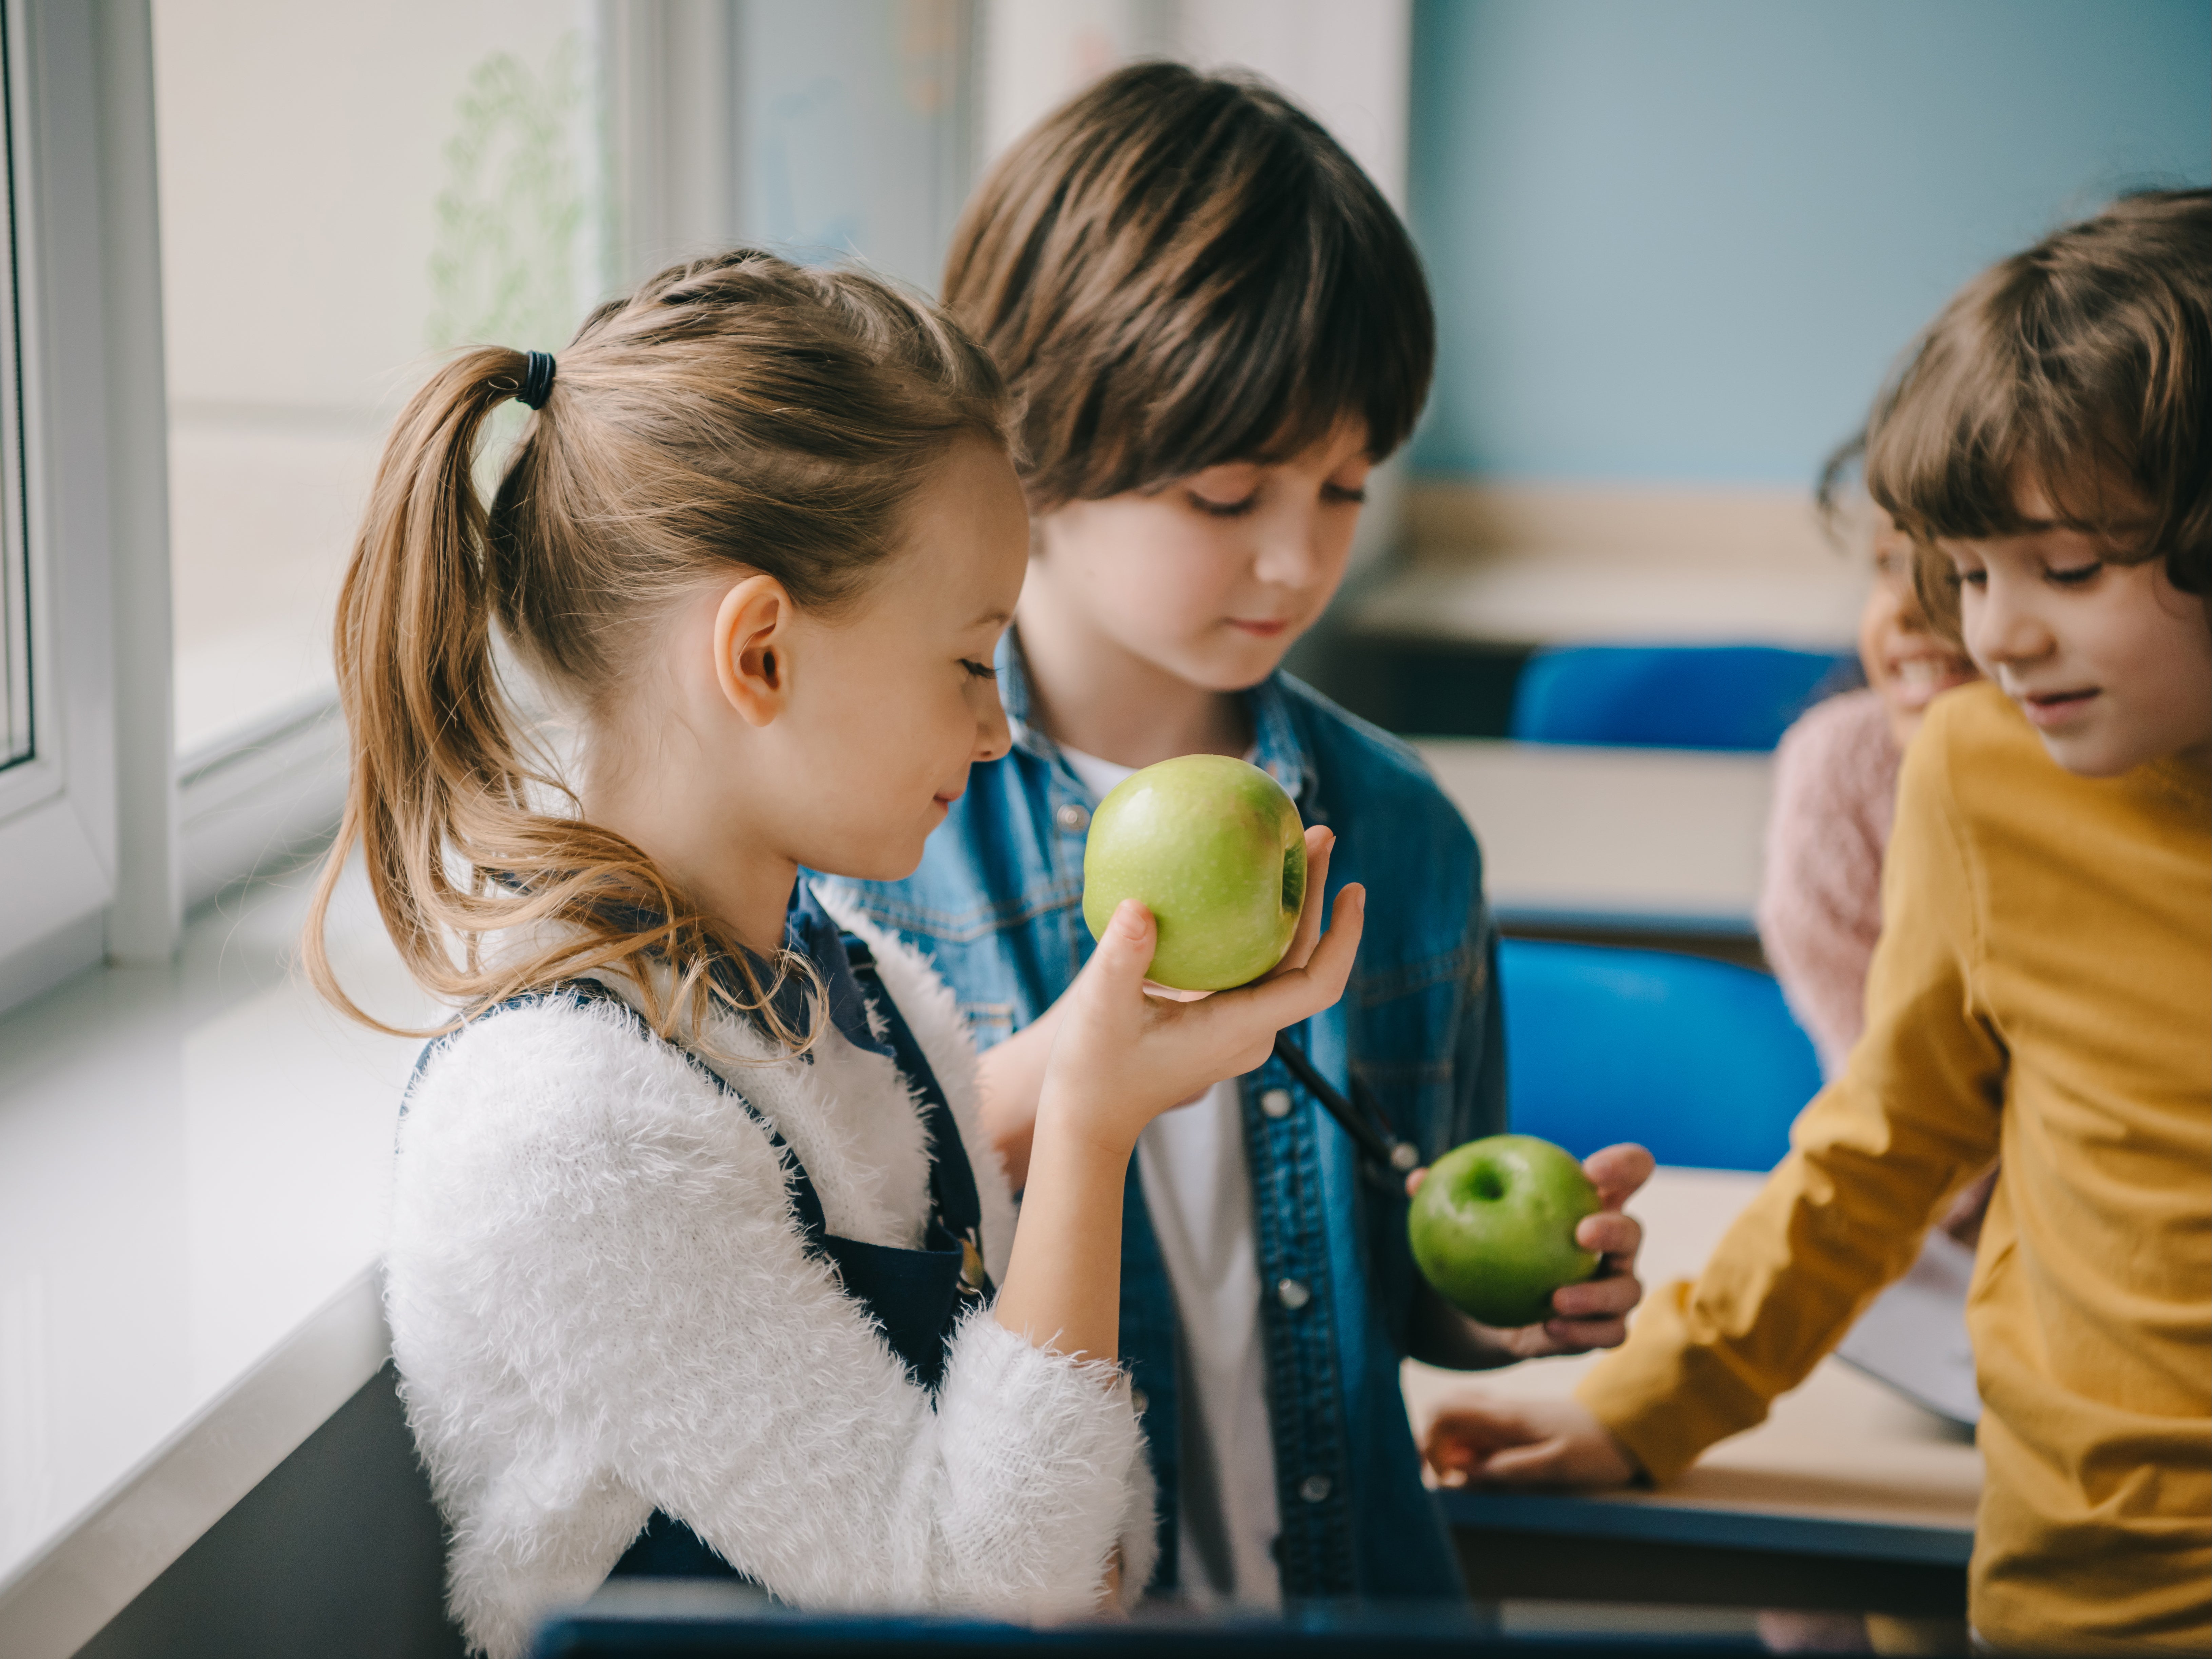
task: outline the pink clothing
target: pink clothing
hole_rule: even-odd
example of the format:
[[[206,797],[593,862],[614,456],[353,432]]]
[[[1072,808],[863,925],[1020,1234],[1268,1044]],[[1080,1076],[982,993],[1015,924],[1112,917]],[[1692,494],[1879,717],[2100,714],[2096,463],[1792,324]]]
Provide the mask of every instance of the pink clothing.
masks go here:
[[[1826,700],[1805,714],[1785,733],[1777,750],[1764,875],[1756,916],[1762,945],[1792,1011],[1813,1039],[1825,1075],[1834,1076],[1863,1027],[1863,993],[1867,971],[1881,928],[1881,872],[1891,829],[1900,760],[1882,703],[1875,692],[1863,689]]]

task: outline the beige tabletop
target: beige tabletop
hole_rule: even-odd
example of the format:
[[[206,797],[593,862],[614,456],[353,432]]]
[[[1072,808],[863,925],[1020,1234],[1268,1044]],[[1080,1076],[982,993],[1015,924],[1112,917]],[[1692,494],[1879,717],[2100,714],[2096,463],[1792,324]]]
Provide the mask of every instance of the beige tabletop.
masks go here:
[[[1366,589],[1352,611],[1352,628],[1367,635],[1516,647],[1555,643],[1758,643],[1821,650],[1849,649],[1867,586],[1866,566],[1820,546],[1808,556],[1774,556],[1771,548],[1747,560],[1648,549],[1574,553],[1557,548],[1456,555],[1438,550],[1409,562]]]
[[[1680,1480],[1661,1490],[1589,1494],[1468,1491],[1448,1494],[1447,1510],[1458,1523],[1910,1560],[1964,1561],[1969,1550],[1983,1476],[1979,1452],[1943,1419],[1833,1358],[1825,1359],[1800,1389],[1777,1401],[1767,1423],[1715,1446]],[[1641,1272],[1648,1287],[1694,1274],[1764,1177],[1740,1172],[1662,1168],[1630,1207],[1647,1229]],[[1407,1362],[1403,1388],[1417,1434],[1439,1406],[1465,1390],[1526,1398],[1565,1396],[1594,1356],[1535,1361],[1474,1378]]]
[[[1476,739],[1423,739],[1416,744],[1438,783],[1472,823],[1483,847],[1485,885],[1494,909],[1503,921],[1747,934],[1752,929],[1771,788],[1771,756],[1647,748],[1625,749]]]

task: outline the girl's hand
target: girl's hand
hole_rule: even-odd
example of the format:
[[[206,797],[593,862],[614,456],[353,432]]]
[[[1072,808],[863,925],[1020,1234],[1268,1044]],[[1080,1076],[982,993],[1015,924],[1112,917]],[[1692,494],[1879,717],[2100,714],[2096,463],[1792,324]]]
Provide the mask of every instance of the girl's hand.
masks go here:
[[[1626,1486],[1641,1473],[1632,1456],[1588,1409],[1573,1401],[1508,1401],[1471,1391],[1437,1413],[1424,1437],[1423,1455],[1443,1485],[1539,1485],[1604,1487]]]
[[[1140,1132],[1162,1111],[1220,1080],[1255,1069],[1269,1055],[1276,1032],[1334,1004],[1343,992],[1359,939],[1364,893],[1355,885],[1338,895],[1328,937],[1318,937],[1332,836],[1310,830],[1306,905],[1284,961],[1261,981],[1192,1002],[1148,995],[1144,984],[1157,937],[1152,918],[1141,904],[1126,902],[1115,913],[1092,957],[1066,997],[1036,1108],[1023,1209],[994,1312],[1000,1324],[1037,1346],[1074,1356],[1111,1360],[1118,1352],[1120,1245],[1127,1171]]]
[[[1275,1033],[1332,1006],[1342,994],[1358,943],[1364,914],[1364,889],[1355,884],[1338,894],[1327,936],[1321,934],[1321,914],[1334,834],[1319,827],[1307,830],[1308,869],[1305,904],[1289,949],[1275,969],[1253,984],[1189,1001],[1148,993],[1145,978],[1158,937],[1153,918],[1139,902],[1126,901],[1115,913],[1092,957],[1066,997],[1044,1078],[1039,1113],[1058,1112],[1067,1128],[1126,1156],[1152,1118],[1223,1079],[1257,1069],[1271,1054]]]
[[[1598,1189],[1602,1208],[1577,1223],[1575,1241],[1584,1249],[1601,1252],[1604,1258],[1593,1279],[1561,1287],[1553,1296],[1554,1317],[1537,1325],[1511,1330],[1483,1326],[1438,1304],[1463,1329],[1460,1335],[1477,1365],[1618,1346],[1625,1340],[1626,1316],[1641,1299],[1641,1285],[1634,1270],[1642,1236],[1640,1224],[1622,1212],[1624,1204],[1649,1180],[1656,1163],[1647,1150],[1632,1143],[1600,1149],[1582,1167]],[[1417,1192],[1428,1171],[1414,1170],[1406,1179],[1408,1195]]]

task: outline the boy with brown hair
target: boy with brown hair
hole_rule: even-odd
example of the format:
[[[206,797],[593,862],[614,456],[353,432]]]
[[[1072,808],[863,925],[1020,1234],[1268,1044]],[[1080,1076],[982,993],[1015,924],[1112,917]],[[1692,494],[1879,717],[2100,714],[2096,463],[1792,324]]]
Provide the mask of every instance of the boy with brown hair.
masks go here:
[[[1370,469],[1405,440],[1427,393],[1434,323],[1417,254],[1381,193],[1317,125],[1265,86],[1148,63],[1111,75],[1045,119],[997,165],[966,210],[948,259],[945,298],[1023,398],[1033,553],[1016,621],[995,662],[1015,745],[1006,760],[978,769],[911,879],[841,888],[848,903],[932,955],[982,1042],[986,1120],[1018,1189],[1062,996],[1092,948],[1079,908],[1084,837],[1097,800],[1129,770],[1185,753],[1249,757],[1337,836],[1328,883],[1364,882],[1369,896],[1360,955],[1344,1001],[1290,1034],[1304,1057],[1341,1093],[1356,1078],[1398,1136],[1427,1157],[1506,1126],[1495,937],[1473,835],[1410,750],[1279,672],[1285,651],[1322,614],[1343,576]],[[1589,1160],[1609,1209],[1582,1223],[1581,1242],[1610,1257],[1604,1277],[1559,1292],[1553,1320],[1517,1332],[1474,1327],[1431,1292],[1410,1261],[1401,1174],[1373,1171],[1280,1058],[1164,1115],[1141,1142],[1125,1195],[1121,1331],[1160,1488],[1158,1592],[1253,1607],[1303,1597],[1463,1595],[1449,1540],[1422,1477],[1399,1388],[1402,1354],[1469,1369],[1618,1342],[1638,1290],[1630,1270],[1639,1233],[1618,1206],[1650,1169],[1641,1148],[1610,1148]]]
[[[1867,454],[1869,489],[1916,541],[1916,580],[1927,611],[1989,678],[1939,697],[1906,756],[1883,888],[1884,927],[1867,987],[1867,1027],[1840,1077],[1800,1118],[1791,1154],[1723,1241],[1697,1284],[1675,1283],[1648,1304],[1626,1346],[1586,1376],[1575,1401],[1529,1408],[1468,1401],[1438,1421],[1428,1452],[1438,1469],[1496,1484],[1668,1480],[1803,1378],[1883,1285],[1905,1271],[1931,1218],[2000,1152],[2003,1161],[1980,1239],[1968,1313],[1985,1411],[1978,1437],[1989,1471],[1971,1571],[1971,1615],[1981,1638],[2001,1650],[2205,1651],[2212,1638],[2212,193],[2197,191],[2136,195],[1997,265],[1966,286],[1929,328],[1876,407]]]

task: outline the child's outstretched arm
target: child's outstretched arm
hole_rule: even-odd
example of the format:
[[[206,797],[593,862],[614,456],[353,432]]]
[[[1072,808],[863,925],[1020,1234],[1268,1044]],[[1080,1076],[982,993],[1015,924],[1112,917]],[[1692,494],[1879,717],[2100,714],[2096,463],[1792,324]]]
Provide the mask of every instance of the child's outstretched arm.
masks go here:
[[[1909,1267],[1929,1219],[1996,1154],[2005,1052],[1972,1002],[1965,967],[1978,940],[1976,874],[1965,864],[1949,781],[1948,732],[1939,710],[1908,757],[1884,884],[1885,927],[1868,989],[1868,1028],[1841,1077],[1810,1104],[1792,1131],[1793,1150],[1719,1243],[1697,1283],[1667,1285],[1645,1307],[1632,1340],[1582,1380],[1574,1401],[1530,1406],[1464,1398],[1438,1417],[1425,1446],[1432,1468],[1478,1480],[1617,1484],[1640,1469],[1657,1481],[1671,1480],[1708,1444],[1762,1420],[1771,1398],[1800,1382],[1879,1288]]]
[[[1300,925],[1281,965],[1258,983],[1191,1002],[1148,995],[1144,982],[1158,937],[1152,916],[1134,901],[1117,908],[1091,959],[1068,994],[1042,1080],[1022,1212],[996,1310],[999,1322],[1038,1346],[1094,1358],[1115,1358],[1118,1338],[1121,1228],[1127,1168],[1142,1130],[1160,1113],[1218,1079],[1255,1069],[1269,1055],[1275,1033],[1332,1006],[1343,993],[1359,939],[1365,894],[1355,884],[1338,894],[1326,938],[1319,930],[1333,834],[1319,828],[1307,830],[1310,875]]]

